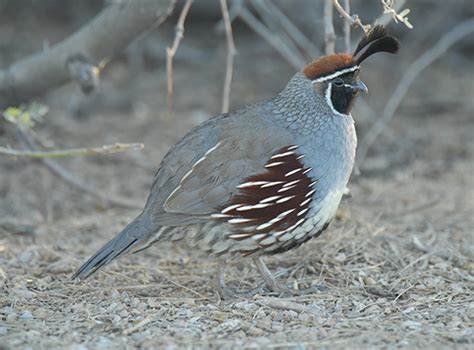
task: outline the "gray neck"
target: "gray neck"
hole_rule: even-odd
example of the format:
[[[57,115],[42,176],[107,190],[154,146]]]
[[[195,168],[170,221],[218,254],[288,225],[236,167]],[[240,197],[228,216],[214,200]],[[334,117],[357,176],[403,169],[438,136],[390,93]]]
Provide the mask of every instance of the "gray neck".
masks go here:
[[[313,133],[320,128],[324,120],[331,117],[334,114],[325,100],[325,96],[316,91],[312,82],[300,73],[296,73],[288,83],[284,90],[274,99],[275,107],[274,112],[276,116],[281,118],[288,128],[304,135]]]

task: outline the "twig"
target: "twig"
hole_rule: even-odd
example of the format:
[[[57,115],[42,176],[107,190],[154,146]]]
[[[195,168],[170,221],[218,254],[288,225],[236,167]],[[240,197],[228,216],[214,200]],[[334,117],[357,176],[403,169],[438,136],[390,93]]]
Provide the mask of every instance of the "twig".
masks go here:
[[[407,92],[410,86],[421,72],[441,56],[455,43],[474,31],[474,19],[469,19],[456,26],[451,30],[440,38],[440,39],[432,48],[428,50],[422,55],[406,69],[404,74],[400,80],[394,92],[386,104],[381,116],[374,124],[362,140],[358,156],[358,164],[361,165],[364,161],[370,148],[392,118]]]
[[[116,144],[92,148],[86,148],[68,149],[49,151],[34,151],[16,150],[4,147],[0,147],[0,154],[9,156],[33,158],[54,158],[72,156],[93,156],[116,153],[131,150],[139,150],[143,149],[144,145],[140,143],[125,144],[119,143],[114,143]]]
[[[393,213],[389,216],[396,218],[394,217],[400,217],[408,215],[411,215],[430,208],[436,205],[441,201],[441,197],[436,197],[436,198],[424,203],[411,208],[407,208],[401,211]]]
[[[305,305],[299,304],[291,301],[271,298],[265,298],[263,299],[258,299],[258,303],[262,305],[276,309],[285,310],[291,310],[299,313],[304,312],[313,315],[315,314],[315,311],[309,307]]]
[[[383,12],[381,16],[374,21],[374,25],[379,24],[384,25],[384,26],[391,22],[392,21],[394,17],[391,13]],[[405,4],[406,0],[396,0],[398,1],[394,1],[394,3],[392,7],[395,12],[397,13],[402,7]]]
[[[366,32],[370,29],[371,25],[363,25],[358,15],[353,15],[351,16],[348,11],[347,11],[340,5],[338,0],[330,0],[336,9],[343,18],[345,20],[352,26],[357,27],[357,26],[361,28]]]
[[[173,87],[173,59],[175,55],[181,41],[184,35],[184,23],[186,19],[188,13],[193,2],[193,0],[187,0],[182,10],[180,15],[176,26],[175,35],[173,43],[171,47],[167,47],[166,51],[167,55],[167,82],[168,104],[168,108],[170,112],[172,109]]]
[[[151,317],[149,314],[148,316],[136,324],[130,327],[123,330],[122,334],[126,336],[131,334],[135,332],[141,328],[152,322],[157,319],[159,318],[157,317]],[[158,316],[156,315],[155,315],[153,316]]]
[[[87,184],[57,163],[54,160],[46,158],[40,158],[39,160],[54,174],[67,183],[85,192],[94,197],[95,197],[108,204],[126,208],[141,209],[142,206],[127,199],[104,194],[93,186]],[[36,151],[36,146],[33,140],[25,132],[18,128],[17,131],[18,136],[28,149],[32,151]]]
[[[351,25],[349,21],[344,21],[343,28],[344,36],[344,40],[345,52],[347,53],[351,52]],[[344,8],[347,13],[350,13],[350,0],[344,0]]]
[[[325,42],[325,54],[327,55],[335,53],[335,42],[336,38],[333,23],[333,6],[331,0],[325,0],[324,7],[324,20]]]
[[[299,70],[305,65],[305,60],[295,55],[295,53],[285,45],[283,41],[278,36],[273,33],[264,25],[244,6],[242,6],[239,13],[239,17],[253,30],[265,40],[287,60],[294,68]]]
[[[277,37],[280,42],[280,45],[282,45],[290,52],[302,62],[306,62],[306,60],[291,37],[287,34],[275,17],[274,15],[269,9],[263,0],[256,0],[249,3],[256,9],[261,21],[262,21],[268,31],[272,33],[273,36]]]
[[[414,288],[415,287],[411,285],[399,293],[393,301],[395,303],[405,294],[410,290]]]
[[[231,6],[229,10],[229,16],[231,23],[233,22],[235,18],[237,18],[240,12],[240,10],[243,5],[243,0],[234,0],[231,2]],[[225,25],[223,17],[222,19],[218,21],[214,28],[218,33],[221,33],[225,31]]]
[[[257,2],[254,1],[253,4],[261,3],[261,9],[266,11],[267,14],[272,18],[274,22],[279,24],[283,29],[285,34],[311,58],[314,58],[320,55],[321,53],[314,43],[306,37],[306,36],[275,4],[274,2],[267,0],[261,0]]]
[[[233,63],[236,52],[235,46],[233,38],[232,28],[230,19],[226,0],[220,0],[221,10],[222,8],[222,14],[225,26],[226,37],[227,43],[227,51],[226,70],[224,88],[223,94],[222,109],[222,113],[226,113],[229,111],[230,89],[232,80],[233,70]]]
[[[401,0],[399,4],[398,4],[396,9],[394,5],[395,0],[381,0],[381,2],[384,8],[383,14],[388,14],[396,23],[400,22],[404,24],[405,24],[406,28],[413,29],[413,25],[409,22],[407,15],[410,13],[410,9],[405,9],[399,12],[401,8],[405,1]]]

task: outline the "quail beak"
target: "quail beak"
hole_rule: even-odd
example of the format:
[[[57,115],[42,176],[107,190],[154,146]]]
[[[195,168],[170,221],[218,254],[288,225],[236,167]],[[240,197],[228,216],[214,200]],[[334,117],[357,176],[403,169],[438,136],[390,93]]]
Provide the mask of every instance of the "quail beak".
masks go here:
[[[352,87],[354,90],[366,93],[368,93],[368,89],[366,85],[360,80],[358,80],[355,85],[352,85]]]

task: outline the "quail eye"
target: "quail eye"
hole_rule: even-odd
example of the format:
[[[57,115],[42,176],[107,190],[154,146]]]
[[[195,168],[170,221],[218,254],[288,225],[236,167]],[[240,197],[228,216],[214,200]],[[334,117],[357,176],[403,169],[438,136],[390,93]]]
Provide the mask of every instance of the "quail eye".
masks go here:
[[[344,81],[340,78],[336,79],[333,82],[333,84],[337,87],[342,87],[344,85]]]

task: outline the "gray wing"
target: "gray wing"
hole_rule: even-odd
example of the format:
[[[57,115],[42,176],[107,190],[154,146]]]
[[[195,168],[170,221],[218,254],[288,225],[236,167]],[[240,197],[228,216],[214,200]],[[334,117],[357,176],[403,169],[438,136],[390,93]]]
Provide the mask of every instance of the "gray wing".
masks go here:
[[[164,159],[155,177],[150,196],[145,211],[150,210],[153,221],[164,226],[171,226],[195,223],[205,220],[212,214],[229,202],[237,187],[245,178],[263,172],[265,164],[273,153],[284,146],[291,144],[292,136],[282,128],[277,126],[271,119],[249,114],[248,112],[229,116],[224,115],[214,118],[193,130],[171,149]]]

